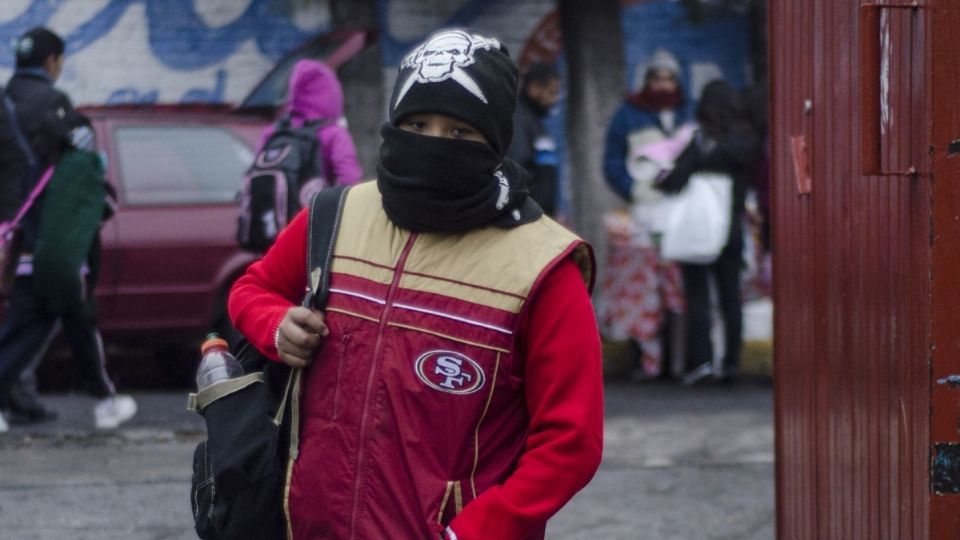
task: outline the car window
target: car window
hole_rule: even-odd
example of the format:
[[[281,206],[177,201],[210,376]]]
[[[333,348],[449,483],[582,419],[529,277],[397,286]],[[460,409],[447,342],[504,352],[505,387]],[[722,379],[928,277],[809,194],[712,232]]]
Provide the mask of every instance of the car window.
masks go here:
[[[114,130],[113,137],[118,156],[123,203],[132,205],[225,203],[234,200],[240,188],[243,176],[253,159],[252,151],[244,142],[227,129],[213,126],[121,126]]]
[[[332,40],[320,39],[305,45],[290,53],[278,62],[273,69],[258,85],[241,104],[240,108],[275,108],[281,106],[286,97],[289,77],[296,62],[305,58],[317,60],[322,60],[343,43],[339,40]]]

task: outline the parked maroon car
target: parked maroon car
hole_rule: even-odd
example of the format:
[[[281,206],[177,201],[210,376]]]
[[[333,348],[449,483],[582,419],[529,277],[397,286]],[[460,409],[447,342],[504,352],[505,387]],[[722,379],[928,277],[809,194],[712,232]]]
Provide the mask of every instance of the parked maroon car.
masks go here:
[[[235,239],[238,191],[242,177],[253,158],[254,146],[267,121],[261,118],[232,114],[224,108],[178,106],[84,108],[97,133],[99,146],[107,155],[107,177],[118,193],[119,211],[102,229],[103,257],[97,293],[100,304],[100,325],[106,337],[172,337],[201,333],[215,327],[225,328],[224,297],[231,283],[255,257],[238,249]]]
[[[198,338],[213,328],[227,334],[232,329],[225,314],[225,298],[231,284],[256,257],[239,249],[235,238],[239,191],[245,170],[252,163],[256,142],[284,100],[289,73],[297,60],[307,57],[321,59],[336,69],[370,44],[372,33],[354,31],[332,33],[317,37],[284,57],[238,107],[211,105],[98,106],[81,108],[92,120],[101,150],[107,155],[107,178],[117,190],[120,206],[116,216],[104,226],[102,267],[97,293],[100,304],[100,326],[106,338]]]

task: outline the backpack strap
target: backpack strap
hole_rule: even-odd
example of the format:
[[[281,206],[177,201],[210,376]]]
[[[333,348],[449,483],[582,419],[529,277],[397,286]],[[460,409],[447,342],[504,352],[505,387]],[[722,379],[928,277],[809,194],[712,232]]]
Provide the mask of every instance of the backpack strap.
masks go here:
[[[347,192],[346,186],[341,185],[318,191],[313,197],[309,206],[307,267],[308,285],[308,296],[304,301],[304,305],[324,309],[329,295],[330,275],[334,249]]]
[[[281,118],[276,121],[275,126],[275,130],[282,129],[286,129],[290,127],[292,122],[292,117],[289,113],[285,113]]]
[[[308,120],[304,121],[302,127],[307,128],[313,128],[317,130],[335,124],[335,120],[327,118],[315,118],[317,119]]]
[[[324,310],[329,295],[330,277],[334,248],[348,189],[348,186],[337,186],[319,191],[314,195],[309,206],[307,267],[308,273],[308,293],[304,300],[304,306]],[[288,397],[291,404],[291,415],[288,468],[297,457],[299,449],[300,398],[302,387],[302,368],[292,369],[277,417],[278,423],[282,418]]]

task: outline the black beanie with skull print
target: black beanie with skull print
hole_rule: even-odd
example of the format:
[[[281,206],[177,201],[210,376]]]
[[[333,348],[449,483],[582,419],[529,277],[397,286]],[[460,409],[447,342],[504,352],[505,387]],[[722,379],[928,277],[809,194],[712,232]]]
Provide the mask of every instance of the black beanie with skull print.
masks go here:
[[[435,32],[402,60],[390,104],[389,121],[394,125],[411,114],[422,113],[441,113],[468,123],[482,134],[496,153],[503,157],[510,145],[513,134],[513,115],[517,98],[517,69],[506,48],[496,39],[464,29],[452,28]]]

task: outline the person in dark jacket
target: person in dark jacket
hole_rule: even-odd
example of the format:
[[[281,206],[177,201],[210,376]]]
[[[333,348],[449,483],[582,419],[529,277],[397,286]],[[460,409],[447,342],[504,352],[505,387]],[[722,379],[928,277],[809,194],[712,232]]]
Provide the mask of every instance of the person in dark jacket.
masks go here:
[[[0,109],[0,236],[13,235],[13,222],[25,199],[24,186],[36,165],[33,153],[29,147],[19,127],[13,102],[0,87],[0,97],[2,101]],[[7,400],[0,400],[0,408],[12,412],[15,416],[24,418],[29,421],[37,421],[51,417],[53,413],[40,404],[35,391],[31,391],[32,370],[25,383],[16,385]],[[0,271],[13,273],[19,253],[12,251],[6,254],[11,259],[3,261],[3,266]]]
[[[745,116],[740,93],[725,81],[716,79],[704,87],[696,112],[699,127],[693,139],[676,160],[674,169],[657,184],[657,188],[667,193],[677,193],[686,186],[692,174],[699,172],[716,172],[728,174],[733,181],[730,229],[727,244],[712,264],[681,264],[684,290],[687,302],[686,352],[687,374],[685,382],[692,382],[711,373],[722,381],[731,381],[737,371],[742,343],[742,307],[740,295],[740,273],[743,263],[743,220],[745,196],[759,148],[759,142]],[[724,328],[725,350],[722,359],[722,372],[712,372],[713,346],[710,338],[711,318],[711,304],[708,281],[711,277],[715,281]]]
[[[544,129],[543,121],[559,98],[561,87],[559,74],[553,66],[545,63],[534,63],[529,67],[524,76],[518,103],[514,118],[514,137],[506,156],[522,165],[530,174],[530,180],[528,186],[530,197],[537,201],[547,215],[555,216],[558,193],[558,161],[556,140]]]
[[[131,418],[136,412],[136,402],[128,395],[118,395],[106,371],[103,343],[96,325],[92,294],[96,275],[94,260],[98,253],[99,218],[105,214],[105,196],[92,197],[80,190],[81,185],[96,185],[105,192],[102,170],[95,170],[99,160],[93,152],[95,147],[89,122],[75,111],[68,97],[53,87],[63,68],[65,45],[62,39],[48,29],[39,27],[26,31],[15,43],[16,69],[7,86],[8,94],[16,106],[17,121],[39,165],[37,174],[29,175],[23,193],[29,193],[40,180],[42,172],[55,164],[58,168],[46,190],[34,203],[23,222],[23,242],[14,285],[0,332],[0,401],[9,401],[23,386],[23,375],[38,363],[61,326],[92,394],[99,399],[93,411],[97,428],[114,428]],[[66,281],[78,284],[74,288],[81,296],[76,302],[66,298],[51,299],[34,274],[35,266],[43,263],[37,252],[44,242],[43,228],[62,232],[46,233],[50,241],[65,231],[86,231],[83,244],[72,243],[67,251],[80,249],[82,256],[69,258],[72,270],[52,280],[67,285]],[[46,200],[58,191],[73,211],[43,214]],[[48,251],[56,257],[46,257],[57,271],[64,269],[56,256],[65,255],[64,249],[55,248]],[[65,152],[85,151],[86,157],[60,163]],[[49,419],[54,415],[37,401],[39,419]],[[85,218],[82,224],[75,219],[85,216],[96,216],[96,224]],[[8,427],[0,416],[0,432]]]
[[[4,90],[0,86],[0,97],[3,101],[0,105],[0,223],[12,220],[21,206],[23,198],[23,184],[30,162],[28,149],[17,124],[13,102],[6,96]]]
[[[67,95],[52,87],[63,68],[65,45],[61,38],[46,28],[32,28],[14,42],[16,69],[7,86],[6,95],[14,105],[18,127],[36,162],[29,172],[22,177],[21,192],[24,196],[31,192],[46,168],[53,163],[69,142],[68,119],[77,115]],[[42,355],[37,355],[22,371],[20,380],[0,399],[14,421],[33,422],[55,419],[56,413],[42,404],[37,393],[35,372]],[[42,194],[21,222],[21,251],[30,254],[37,239],[43,197]]]

